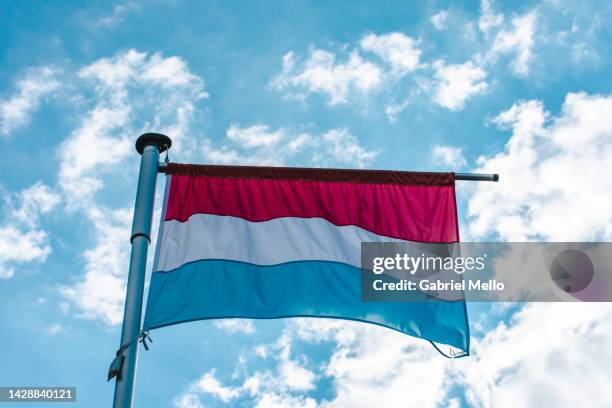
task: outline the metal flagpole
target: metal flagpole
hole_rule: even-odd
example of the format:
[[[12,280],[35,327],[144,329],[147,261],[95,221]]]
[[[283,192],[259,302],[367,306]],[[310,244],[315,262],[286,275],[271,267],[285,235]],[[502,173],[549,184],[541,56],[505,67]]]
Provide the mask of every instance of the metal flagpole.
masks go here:
[[[136,142],[136,149],[142,156],[134,211],[131,238],[131,253],[120,348],[109,372],[109,379],[116,374],[113,408],[132,408],[138,345],[138,340],[140,335],[143,297],[148,247],[150,243],[150,236],[156,183],[158,168],[159,154],[169,148],[172,143],[170,138],[164,135],[155,133],[147,133],[140,136]]]
[[[499,174],[492,174],[472,173],[455,173],[455,179],[463,181],[484,181],[499,182]]]

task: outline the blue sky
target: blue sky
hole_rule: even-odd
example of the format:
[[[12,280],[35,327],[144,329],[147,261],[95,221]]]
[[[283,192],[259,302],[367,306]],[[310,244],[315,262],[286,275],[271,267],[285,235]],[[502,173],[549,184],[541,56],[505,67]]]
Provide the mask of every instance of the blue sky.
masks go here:
[[[458,184],[462,239],[467,240],[612,240],[612,180],[604,175],[612,169],[611,5],[594,2],[392,2],[165,2],[3,2],[0,6],[0,197],[0,346],[2,353],[1,385],[69,385],[78,387],[78,407],[110,406],[114,384],[105,382],[106,370],[118,346],[132,209],[139,158],[132,147],[136,136],[146,131],[164,132],[176,142],[169,157],[176,162],[292,165],[427,170],[500,172],[501,183]],[[612,376],[612,308],[605,304],[541,304],[519,305],[469,305],[474,355],[455,361],[443,359],[426,342],[370,325],[322,320],[196,322],[153,331],[152,350],[140,354],[135,406],[194,408],[222,406],[292,407],[451,406],[601,406],[612,399],[609,383]]]

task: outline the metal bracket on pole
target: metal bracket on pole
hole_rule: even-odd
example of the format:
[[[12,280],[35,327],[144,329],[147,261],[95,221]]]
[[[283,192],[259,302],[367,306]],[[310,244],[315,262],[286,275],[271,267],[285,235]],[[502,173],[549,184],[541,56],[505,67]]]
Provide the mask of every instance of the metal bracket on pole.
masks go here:
[[[147,254],[150,238],[159,157],[160,153],[168,149],[172,144],[171,139],[165,135],[154,133],[147,133],[140,136],[136,142],[136,149],[141,155],[141,161],[130,242],[131,242],[131,253],[121,338],[119,351],[109,371],[109,378],[113,374],[116,378],[113,408],[132,408],[133,394],[137,359],[138,341],[141,329],[142,307],[145,279]]]

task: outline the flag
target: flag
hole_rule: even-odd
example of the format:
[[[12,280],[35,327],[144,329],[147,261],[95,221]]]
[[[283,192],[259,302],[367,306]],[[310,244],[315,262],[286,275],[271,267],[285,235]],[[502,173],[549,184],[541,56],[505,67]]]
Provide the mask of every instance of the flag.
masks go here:
[[[338,318],[372,323],[469,352],[469,334],[465,302],[434,301],[422,302],[361,302],[361,242],[409,241],[443,243],[459,242],[454,173],[426,173],[368,170],[195,165],[169,163],[166,170],[167,177],[164,204],[143,327],[148,330],[179,323],[205,319],[230,318],[255,318],[312,317]]]

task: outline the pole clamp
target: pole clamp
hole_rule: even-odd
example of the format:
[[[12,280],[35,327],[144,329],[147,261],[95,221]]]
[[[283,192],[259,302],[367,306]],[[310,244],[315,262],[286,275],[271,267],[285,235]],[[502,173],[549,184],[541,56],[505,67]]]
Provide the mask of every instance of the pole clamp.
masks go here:
[[[145,232],[137,232],[133,234],[130,239],[130,243],[133,243],[134,239],[139,236],[143,236],[148,240],[149,244],[151,243],[151,239],[149,235],[144,233]]]
[[[130,346],[136,342],[142,343],[146,351],[150,350],[149,349],[149,345],[147,344],[147,340],[151,343],[153,343],[148,331],[142,330],[136,337],[120,346],[116,353],[116,357],[112,361],[109,367],[107,381],[110,381],[112,378],[117,377],[117,381],[121,380],[122,369],[125,358],[123,354]]]

